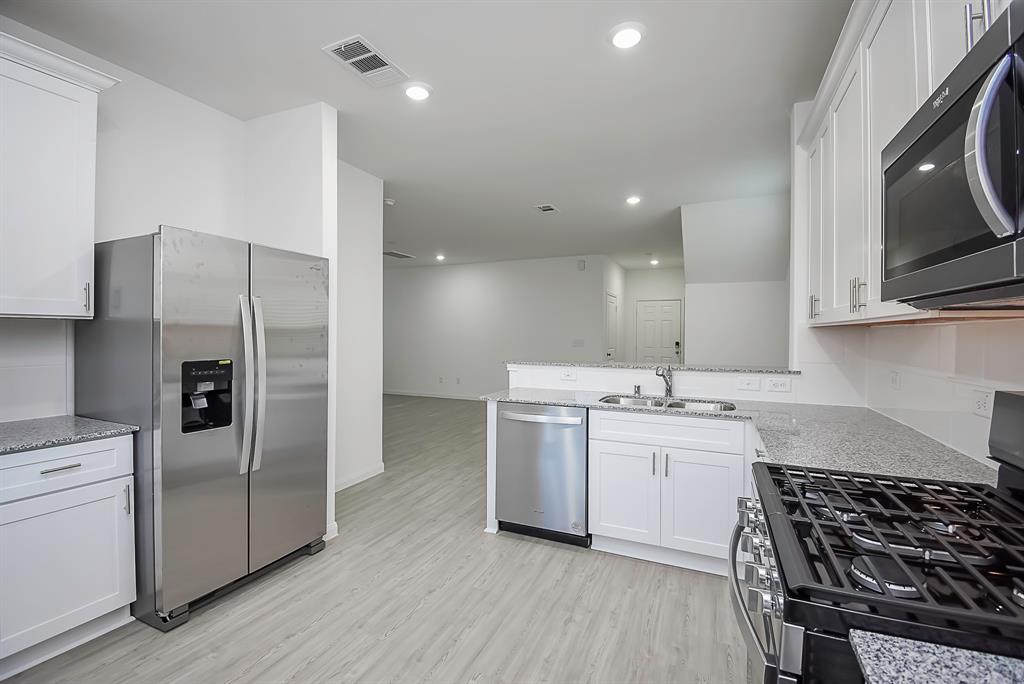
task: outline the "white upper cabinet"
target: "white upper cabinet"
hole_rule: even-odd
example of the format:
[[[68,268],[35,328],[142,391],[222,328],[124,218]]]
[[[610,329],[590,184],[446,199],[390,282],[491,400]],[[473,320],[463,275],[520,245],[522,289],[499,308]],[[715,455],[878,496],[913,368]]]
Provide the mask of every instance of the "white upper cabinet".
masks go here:
[[[921,102],[937,88],[966,54],[970,31],[976,43],[986,29],[984,23],[985,5],[987,1],[992,21],[1006,9],[1010,0],[917,0],[914,9],[920,14],[925,25],[928,39],[927,66],[928,87],[926,92],[921,94]],[[973,10],[969,30],[965,7],[969,4]],[[903,0],[897,0],[895,4],[903,4]]]
[[[915,8],[912,3],[899,0],[883,2],[869,26],[864,42],[864,57],[867,88],[867,161],[866,165],[868,248],[864,254],[864,283],[860,293],[865,317],[889,316],[915,312],[909,305],[881,301],[880,293],[882,253],[882,181],[881,152],[916,111],[926,85],[917,66],[917,32],[915,28]]]
[[[92,306],[97,99],[97,92],[116,83],[115,79],[0,32],[0,316],[31,317],[91,318]]]
[[[883,171],[880,158],[884,149],[966,54],[968,38],[967,0],[879,0],[853,3],[845,28],[800,138],[807,164],[808,250],[807,320],[809,325],[853,324],[933,317],[933,313],[919,311],[908,305],[881,301],[883,210]],[[985,31],[984,14],[993,20],[1007,8],[1008,0],[972,0],[972,27],[975,43]],[[990,11],[983,13],[984,2],[990,2]]]
[[[861,54],[859,49],[842,78],[829,112],[833,155],[831,161],[833,197],[832,216],[824,220],[824,239],[823,276],[831,285],[826,289],[819,320],[825,322],[848,320],[860,315],[859,309],[855,309],[854,279],[863,280],[865,191],[864,162],[864,84]]]

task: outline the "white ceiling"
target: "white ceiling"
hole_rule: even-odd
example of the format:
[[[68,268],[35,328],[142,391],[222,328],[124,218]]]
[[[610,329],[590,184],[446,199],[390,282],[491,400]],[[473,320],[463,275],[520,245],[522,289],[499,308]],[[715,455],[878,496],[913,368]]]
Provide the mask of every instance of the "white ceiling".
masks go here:
[[[385,194],[398,202],[385,210],[385,247],[419,255],[414,264],[432,263],[435,252],[444,251],[448,263],[599,253],[610,254],[628,268],[646,266],[652,253],[666,266],[682,266],[678,208],[681,204],[786,191],[789,177],[788,119],[792,102],[813,98],[851,0],[691,0],[684,2],[463,2],[453,1],[381,2],[158,0],[0,0],[1,13],[243,119],[323,100],[341,110],[339,157],[385,179]],[[322,45],[360,33],[415,79],[431,84],[434,96],[421,104],[408,100],[398,86],[375,90],[321,52]],[[638,47],[626,52],[609,45],[608,29],[628,19],[646,24],[648,34]],[[532,208],[539,203],[555,203],[561,213],[542,216]],[[644,197],[636,208],[623,203],[630,193]]]

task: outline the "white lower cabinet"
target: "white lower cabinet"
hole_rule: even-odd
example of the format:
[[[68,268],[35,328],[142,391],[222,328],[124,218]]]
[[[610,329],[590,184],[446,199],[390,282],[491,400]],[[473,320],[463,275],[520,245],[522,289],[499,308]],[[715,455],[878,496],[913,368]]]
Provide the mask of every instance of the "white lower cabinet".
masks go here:
[[[594,538],[594,548],[711,572],[725,573],[729,538],[736,521],[736,499],[744,494],[746,462],[743,424],[737,421],[616,412],[591,411],[588,459],[588,527]],[[679,444],[717,444],[721,451],[686,448]],[[730,435],[728,439],[708,440],[708,434]],[[613,434],[614,440],[603,438]]]
[[[0,679],[19,671],[129,621],[128,607],[136,598],[134,531],[135,513],[131,435],[117,437],[5,455],[0,464]]]
[[[661,545],[665,547],[724,559],[728,557],[728,543],[736,518],[736,499],[743,494],[744,468],[744,457],[740,455],[663,448],[662,455],[665,470],[661,487]]]
[[[657,447],[595,440],[590,440],[588,456],[588,525],[590,533],[642,543],[658,545],[661,539],[661,512],[660,501],[661,483],[657,473],[660,451]]]
[[[131,477],[124,477],[1,505],[0,511],[0,589],[0,657],[5,657],[130,603],[135,599],[134,531]]]

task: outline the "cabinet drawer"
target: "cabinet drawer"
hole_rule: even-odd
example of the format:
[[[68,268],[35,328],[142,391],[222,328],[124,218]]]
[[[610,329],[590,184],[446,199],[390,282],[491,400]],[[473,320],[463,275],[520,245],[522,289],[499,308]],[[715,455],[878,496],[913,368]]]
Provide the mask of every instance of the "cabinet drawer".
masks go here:
[[[0,503],[7,502],[131,474],[133,470],[133,438],[130,434],[117,437],[12,454],[0,458]]]
[[[591,410],[589,438],[610,441],[637,443],[705,451],[739,454],[744,453],[744,422],[739,420],[699,418],[684,416],[633,413],[622,411],[609,411]]]

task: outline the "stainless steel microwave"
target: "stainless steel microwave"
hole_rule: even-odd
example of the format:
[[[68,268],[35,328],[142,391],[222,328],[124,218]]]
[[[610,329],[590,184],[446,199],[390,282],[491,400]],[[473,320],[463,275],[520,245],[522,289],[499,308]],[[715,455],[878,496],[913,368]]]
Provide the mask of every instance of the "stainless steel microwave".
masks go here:
[[[1024,164],[1018,150],[1024,139],[1024,0],[1014,1],[882,152],[882,300],[906,302],[920,308],[1024,308],[1024,183]]]

